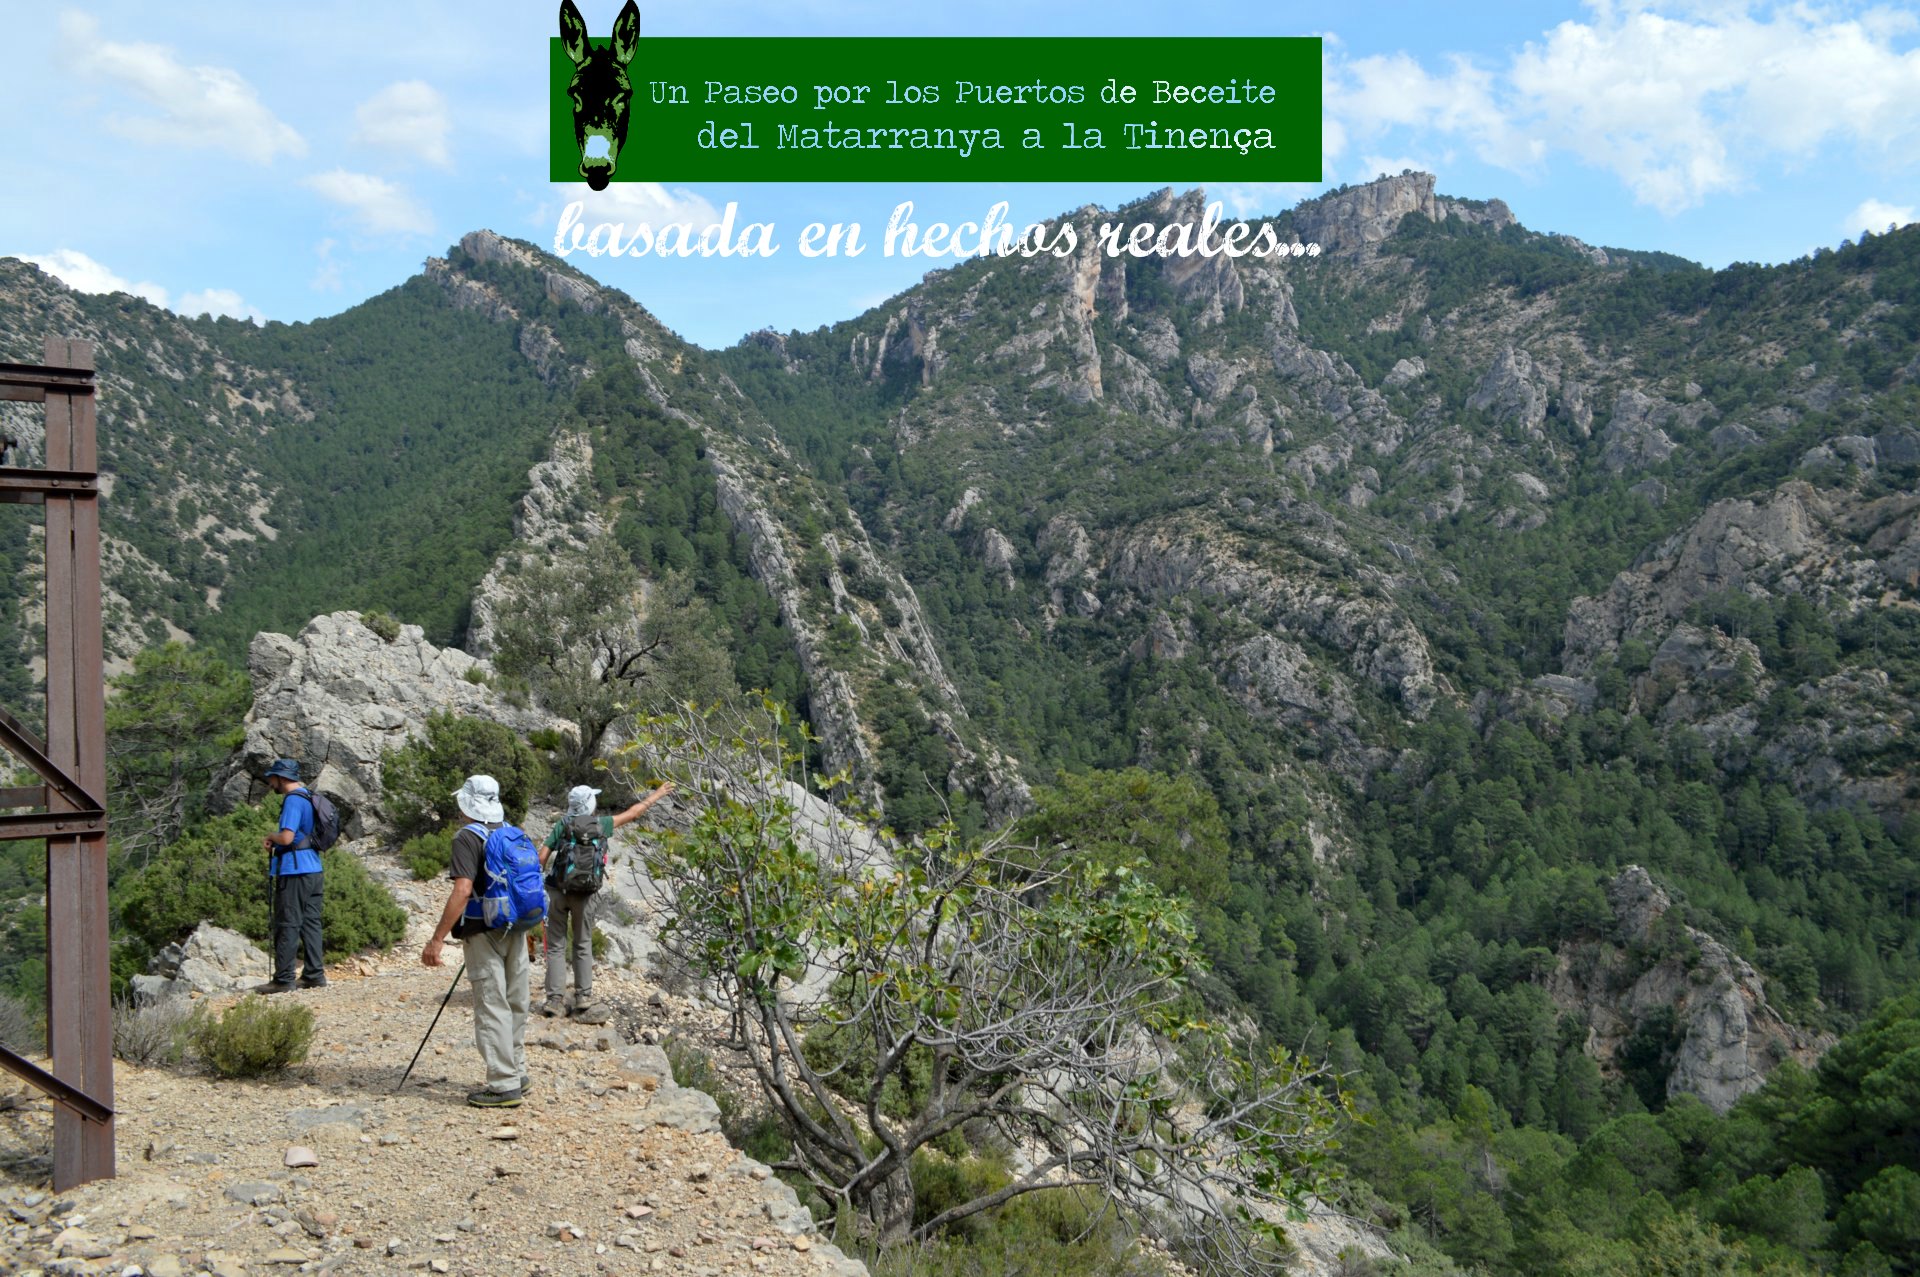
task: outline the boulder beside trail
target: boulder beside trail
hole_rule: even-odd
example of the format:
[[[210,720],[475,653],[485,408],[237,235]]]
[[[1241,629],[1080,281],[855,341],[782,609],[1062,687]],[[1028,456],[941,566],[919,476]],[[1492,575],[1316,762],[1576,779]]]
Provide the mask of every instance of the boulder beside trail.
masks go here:
[[[144,1004],[156,1003],[170,997],[227,993],[250,987],[270,977],[269,956],[244,935],[203,921],[184,942],[168,945],[155,956],[150,974],[132,977],[131,986],[135,1000]]]

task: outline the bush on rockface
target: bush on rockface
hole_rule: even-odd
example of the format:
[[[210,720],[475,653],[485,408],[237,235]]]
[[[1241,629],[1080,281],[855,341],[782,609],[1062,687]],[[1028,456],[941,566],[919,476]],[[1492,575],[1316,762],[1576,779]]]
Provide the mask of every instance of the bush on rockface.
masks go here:
[[[277,1001],[261,995],[247,996],[216,1017],[204,1005],[195,1010],[188,1022],[187,1037],[194,1051],[216,1075],[229,1078],[257,1077],[280,1072],[306,1058],[315,1032],[315,1019],[311,1008],[283,998]]]
[[[407,839],[464,822],[453,796],[470,774],[488,774],[498,779],[508,821],[520,823],[531,800],[547,792],[551,773],[541,755],[504,726],[487,720],[466,718],[449,712],[429,716],[424,737],[382,754],[382,809],[401,837]]]

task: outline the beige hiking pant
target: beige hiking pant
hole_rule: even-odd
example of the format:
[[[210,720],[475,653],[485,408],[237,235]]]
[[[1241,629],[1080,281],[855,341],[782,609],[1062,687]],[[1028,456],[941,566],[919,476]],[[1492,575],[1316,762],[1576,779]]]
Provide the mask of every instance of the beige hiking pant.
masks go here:
[[[503,1092],[519,1090],[521,1078],[528,1073],[524,1040],[530,1003],[531,962],[525,933],[500,929],[474,934],[464,940],[467,973],[473,988],[475,1041],[487,1074],[486,1089]]]

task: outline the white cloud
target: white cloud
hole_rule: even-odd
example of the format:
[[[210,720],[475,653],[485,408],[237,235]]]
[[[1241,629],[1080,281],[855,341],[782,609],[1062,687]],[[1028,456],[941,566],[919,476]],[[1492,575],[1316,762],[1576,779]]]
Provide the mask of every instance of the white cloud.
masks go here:
[[[63,248],[44,255],[22,254],[21,260],[34,264],[77,291],[94,294],[128,293],[184,316],[224,315],[259,323],[266,317],[232,289],[212,288],[184,293],[176,303],[171,300],[169,290],[149,281],[131,283],[100,262],[79,251]]]
[[[184,65],[173,49],[158,44],[112,42],[101,38],[100,23],[90,15],[70,10],[60,17],[64,59],[73,69],[90,78],[109,82],[158,109],[158,114],[108,117],[108,129],[147,144],[219,148],[249,160],[270,162],[280,155],[304,156],[308,147],[302,136],[267,109],[250,83],[236,71],[226,67]]]
[[[1674,214],[1713,195],[1745,188],[1764,165],[1795,163],[1833,146],[1848,146],[1888,164],[1905,163],[1920,144],[1920,50],[1897,47],[1920,23],[1908,14],[1880,8],[1847,18],[1807,5],[1760,6],[1745,0],[1691,4],[1593,2],[1586,19],[1561,22],[1498,66],[1453,57],[1435,70],[1404,53],[1347,60],[1330,44],[1325,77],[1326,149],[1337,159],[1351,144],[1389,155],[1387,148],[1426,150],[1447,139],[1465,142],[1483,161],[1521,172],[1537,171],[1553,153],[1564,152],[1615,174],[1640,202]]]
[[[690,223],[697,232],[720,221],[722,216],[707,199],[683,188],[671,190],[657,183],[637,182],[614,182],[598,193],[583,183],[560,184],[553,187],[559,203],[544,203],[535,213],[532,220],[553,229],[563,207],[577,201],[585,204],[579,222],[588,230],[598,223],[618,223],[626,225],[629,234],[642,225],[655,228],[674,223]],[[743,218],[740,224],[757,219]]]
[[[356,108],[357,129],[353,141],[394,151],[403,156],[445,169],[452,164],[447,145],[451,127],[446,100],[437,90],[420,80],[392,83]]]
[[[267,318],[256,308],[246,303],[235,290],[221,288],[211,288],[184,294],[175,309],[179,314],[191,317],[204,315],[227,316],[260,324]]]
[[[348,210],[365,230],[377,234],[430,233],[433,227],[432,217],[425,207],[403,187],[376,176],[335,169],[301,179],[303,185]]]
[[[1916,220],[1915,206],[1894,205],[1875,198],[1869,198],[1857,206],[1844,220],[1841,228],[1844,234],[1851,236],[1866,232],[1883,234],[1890,226],[1897,227],[1908,225]]]
[[[1321,193],[1324,184],[1313,182],[1287,183],[1238,183],[1208,184],[1206,188],[1210,196],[1220,199],[1229,213],[1236,218],[1277,214],[1306,199]]]
[[[320,262],[309,284],[315,291],[338,292],[343,288],[342,266],[331,254],[337,242],[329,237],[316,243],[314,251]]]
[[[62,248],[45,255],[21,254],[21,260],[32,263],[77,291],[94,294],[128,293],[163,307],[168,306],[169,294],[163,286],[147,281],[131,283],[91,257],[76,250]]]

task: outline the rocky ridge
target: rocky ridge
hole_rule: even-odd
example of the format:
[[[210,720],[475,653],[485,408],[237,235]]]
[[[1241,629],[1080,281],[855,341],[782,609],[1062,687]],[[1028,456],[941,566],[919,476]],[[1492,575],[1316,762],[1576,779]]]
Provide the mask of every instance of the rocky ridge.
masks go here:
[[[695,430],[705,441],[723,512],[748,542],[755,575],[774,597],[809,682],[813,720],[829,771],[850,766],[867,802],[880,807],[874,733],[867,725],[862,690],[883,678],[889,661],[907,669],[904,686],[917,699],[930,726],[946,740],[956,761],[948,786],[980,795],[996,821],[1025,809],[1028,793],[1017,764],[969,728],[967,711],[932,638],[913,588],[892,564],[874,552],[858,519],[833,508],[822,512],[841,528],[825,535],[829,559],[828,607],[823,611],[794,571],[801,556],[780,516],[799,493],[815,491],[769,429],[753,425],[759,413],[728,378],[686,373],[691,353],[625,296],[586,281],[524,246],[485,230],[462,237],[462,252],[478,261],[510,265],[537,273],[550,300],[619,325],[625,349],[649,394],[666,414]],[[516,520],[516,544],[503,552],[476,594],[474,611],[481,640],[508,560],[558,544],[583,544],[601,525],[588,499],[591,451],[585,440],[566,434],[534,468]],[[428,271],[461,305],[507,325],[522,323],[521,315],[492,285],[473,279],[449,261],[434,259]],[[890,597],[901,621],[883,626],[873,605],[850,594],[837,566],[844,555],[856,556]],[[827,630],[842,617],[855,629],[854,660],[827,654]],[[750,424],[744,434],[715,425],[716,401]],[[931,339],[924,333],[900,346],[921,357]],[[540,346],[552,359],[569,358],[555,337]],[[589,366],[574,364],[570,377],[592,375]],[[886,357],[883,340],[874,367]]]
[[[1788,1059],[1810,1067],[1834,1039],[1809,1033],[1786,1022],[1767,1002],[1762,976],[1748,963],[1708,933],[1680,922],[1669,894],[1639,865],[1623,869],[1609,885],[1607,895],[1618,922],[1615,936],[1563,945],[1546,987],[1558,1005],[1584,1014],[1590,1027],[1585,1050],[1595,1059],[1610,1066],[1623,1043],[1654,1011],[1674,1013],[1677,1043],[1666,1085],[1667,1095],[1693,1094],[1717,1113],[1725,1113],[1741,1096],[1758,1089],[1775,1066]]]

